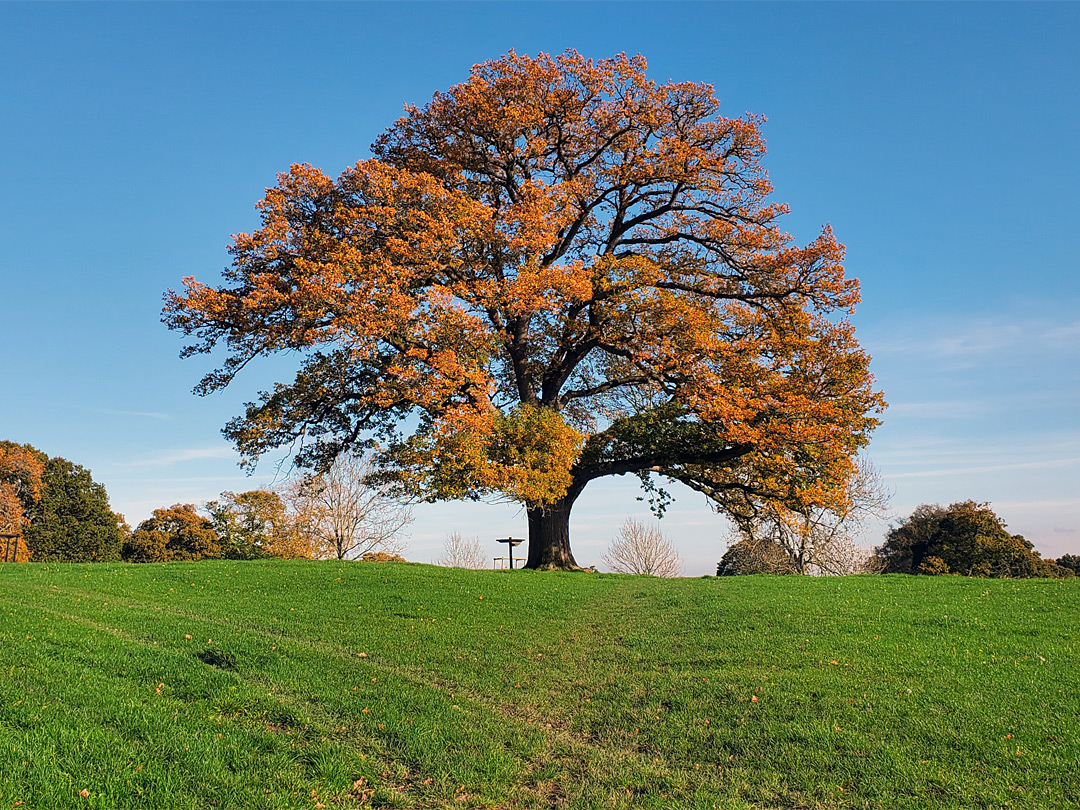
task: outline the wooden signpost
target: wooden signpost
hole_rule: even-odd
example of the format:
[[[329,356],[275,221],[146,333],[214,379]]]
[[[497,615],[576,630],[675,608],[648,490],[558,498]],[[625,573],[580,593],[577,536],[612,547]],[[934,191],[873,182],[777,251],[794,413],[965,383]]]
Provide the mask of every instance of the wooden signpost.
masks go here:
[[[514,568],[514,563],[513,548],[525,541],[521,538],[506,537],[508,538],[497,538],[496,541],[502,543],[506,543],[508,546],[509,558],[509,566],[512,571]],[[506,558],[496,557],[495,560],[501,560]]]

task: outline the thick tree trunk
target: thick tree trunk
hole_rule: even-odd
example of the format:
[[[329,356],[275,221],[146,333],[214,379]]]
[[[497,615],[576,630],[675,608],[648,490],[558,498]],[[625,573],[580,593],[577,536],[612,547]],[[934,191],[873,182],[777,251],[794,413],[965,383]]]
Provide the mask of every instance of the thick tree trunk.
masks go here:
[[[579,568],[571,552],[569,537],[569,516],[578,492],[574,491],[558,502],[540,507],[527,507],[529,534],[528,556],[526,566],[531,569],[560,570],[567,570]]]

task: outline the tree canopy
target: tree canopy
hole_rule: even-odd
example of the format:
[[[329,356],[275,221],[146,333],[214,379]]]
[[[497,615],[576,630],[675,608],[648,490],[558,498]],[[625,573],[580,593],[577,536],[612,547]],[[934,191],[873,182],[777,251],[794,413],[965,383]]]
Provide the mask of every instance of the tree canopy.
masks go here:
[[[573,503],[589,481],[611,474],[637,474],[649,488],[655,474],[705,492],[721,510],[746,516],[768,501],[797,509],[842,498],[855,452],[866,443],[883,403],[846,315],[858,301],[858,281],[845,276],[842,247],[828,227],[802,248],[778,224],[787,207],[771,201],[760,116],[723,117],[710,84],[651,81],[642,56],[589,60],[570,50],[560,56],[510,54],[474,67],[468,79],[407,112],[371,146],[375,158],[360,160],[335,179],[308,165],[294,165],[260,201],[261,228],[235,237],[221,287],[186,278],[184,291],[167,293],[163,320],[191,339],[185,356],[225,347],[227,356],[196,388],[203,395],[221,389],[256,357],[297,351],[303,358],[295,379],[264,393],[223,431],[250,462],[272,449],[298,442],[297,463],[320,469],[358,446],[378,445],[382,475],[412,496],[428,499],[502,497],[522,503],[529,517],[529,567],[573,567],[567,524]]]
[[[253,490],[244,493],[223,492],[219,498],[206,504],[205,509],[220,540],[222,556],[229,559],[254,559],[263,557],[308,558],[316,556],[315,540],[302,532],[295,515],[287,510],[286,504],[277,492],[266,490]]]
[[[31,556],[22,536],[30,520],[31,511],[40,498],[43,485],[42,479],[48,457],[29,445],[21,445],[8,441],[0,441],[0,534],[14,535],[14,561],[25,561]],[[6,557],[9,546],[6,538],[3,544]]]
[[[995,514],[988,504],[968,500],[945,507],[938,505],[921,505],[905,520],[888,532],[885,543],[875,551],[882,562],[882,573],[899,573],[936,575],[949,573],[997,578],[1066,577],[1068,572],[1050,560],[1043,560],[1030,541],[1019,535],[1010,535],[1003,520]]]
[[[742,573],[753,572],[753,561],[760,563],[761,573],[784,573],[841,575],[863,572],[870,553],[859,548],[855,539],[867,519],[886,517],[890,493],[886,490],[876,469],[865,459],[859,461],[854,474],[849,478],[843,497],[821,505],[813,504],[794,510],[779,502],[767,503],[752,516],[736,515],[735,528],[739,542],[732,544],[725,556],[730,566],[721,561],[718,569],[733,567]],[[778,551],[786,554],[789,562],[780,564],[774,559]]]
[[[167,508],[154,509],[152,516],[140,524],[123,545],[123,557],[125,561],[138,562],[192,561],[222,557],[221,542],[211,521],[199,515],[195,506],[191,504],[177,504]]]
[[[1072,554],[1066,554],[1053,561],[1060,567],[1071,572],[1075,575],[1080,576],[1080,556]]]
[[[28,444],[0,441],[0,532],[21,534],[16,556],[17,560],[69,561],[76,562],[118,560],[125,527],[123,518],[112,511],[104,485],[94,481],[89,470],[62,457],[52,457]]]

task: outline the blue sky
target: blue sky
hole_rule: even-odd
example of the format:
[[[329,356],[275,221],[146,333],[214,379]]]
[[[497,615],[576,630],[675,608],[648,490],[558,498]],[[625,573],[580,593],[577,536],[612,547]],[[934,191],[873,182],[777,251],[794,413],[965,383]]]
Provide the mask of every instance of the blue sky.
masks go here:
[[[402,110],[465,78],[471,65],[506,53],[576,49],[591,57],[642,52],[654,78],[712,82],[726,114],[764,113],[775,197],[793,208],[785,227],[804,243],[828,222],[848,248],[848,271],[862,280],[864,301],[853,320],[891,406],[867,453],[895,493],[892,506],[899,517],[921,502],[985,501],[1047,556],[1080,552],[1080,270],[1075,243],[1080,164],[1080,6],[1075,4],[613,3],[349,4],[0,4],[0,435],[89,466],[133,525],[157,507],[272,482],[272,460],[247,479],[218,431],[256,392],[294,368],[288,357],[254,368],[225,393],[200,400],[189,392],[211,361],[177,359],[181,340],[158,323],[162,292],[189,274],[210,282],[226,264],[229,235],[257,225],[253,204],[291,162],[310,162],[333,174],[368,154],[368,145]],[[514,507],[448,503],[418,509],[408,556],[424,562],[438,555],[449,530],[490,539],[525,532],[524,517]],[[632,478],[592,483],[576,507],[572,528],[578,562],[593,563],[626,515],[644,515]],[[724,525],[695,493],[678,489],[679,500],[661,524],[695,574],[711,572],[723,549]]]

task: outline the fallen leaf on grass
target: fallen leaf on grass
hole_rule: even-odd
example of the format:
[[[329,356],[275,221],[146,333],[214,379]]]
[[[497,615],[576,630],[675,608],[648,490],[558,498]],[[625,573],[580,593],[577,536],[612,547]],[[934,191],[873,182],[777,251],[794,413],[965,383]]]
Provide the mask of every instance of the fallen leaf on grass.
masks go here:
[[[759,702],[759,698],[755,695],[754,694],[751,698],[751,702],[755,703]]]
[[[87,789],[83,789],[78,793],[81,797],[85,798],[89,797],[89,792]]]

